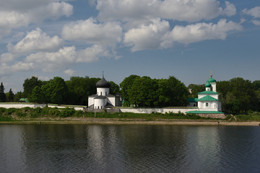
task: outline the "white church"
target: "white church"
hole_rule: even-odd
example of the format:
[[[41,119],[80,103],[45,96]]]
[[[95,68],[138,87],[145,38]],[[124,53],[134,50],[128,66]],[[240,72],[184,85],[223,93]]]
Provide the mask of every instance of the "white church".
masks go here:
[[[210,77],[210,79],[208,79],[205,85],[205,91],[198,93],[198,109],[201,111],[217,111],[221,112],[221,102],[219,100],[219,94],[216,89],[216,80],[212,78],[212,74]]]
[[[88,107],[91,108],[96,109],[100,109],[111,108],[117,106],[121,106],[121,99],[120,95],[114,95],[110,94],[110,84],[104,77],[104,75],[103,75],[101,80],[99,80],[96,84],[97,90],[97,94],[92,95],[88,97]]]

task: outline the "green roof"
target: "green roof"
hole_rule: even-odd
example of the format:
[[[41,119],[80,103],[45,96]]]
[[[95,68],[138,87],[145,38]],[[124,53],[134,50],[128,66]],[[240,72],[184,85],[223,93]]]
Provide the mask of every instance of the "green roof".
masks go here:
[[[189,111],[185,113],[194,114],[225,114],[223,112],[215,111]]]
[[[216,82],[216,80],[211,77],[209,77],[211,78],[206,81],[210,83]]]
[[[198,101],[218,101],[218,99],[216,99],[208,95],[202,98],[198,99]]]
[[[196,98],[188,98],[187,101],[190,102],[198,102],[198,99]]]
[[[211,87],[210,81],[209,83],[207,80],[207,84],[206,82],[205,87]]]
[[[215,94],[219,94],[217,92],[211,91],[204,91],[202,92],[197,93],[200,94],[206,94],[210,95]]]

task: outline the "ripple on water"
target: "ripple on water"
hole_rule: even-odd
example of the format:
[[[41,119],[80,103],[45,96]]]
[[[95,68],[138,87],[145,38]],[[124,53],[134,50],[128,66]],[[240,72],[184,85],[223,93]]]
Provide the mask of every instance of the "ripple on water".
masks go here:
[[[32,172],[235,172],[259,172],[260,168],[259,163],[260,148],[259,144],[260,138],[260,129],[252,127],[232,127],[178,126],[151,126],[135,125],[115,126],[87,125],[25,125],[17,126],[13,125],[11,126],[0,126],[0,160],[1,170],[5,172]]]

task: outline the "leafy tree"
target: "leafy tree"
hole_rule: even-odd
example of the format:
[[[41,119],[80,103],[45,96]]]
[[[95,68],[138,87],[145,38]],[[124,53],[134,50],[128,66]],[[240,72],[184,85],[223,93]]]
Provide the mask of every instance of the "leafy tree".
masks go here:
[[[112,81],[108,82],[110,83],[110,94],[114,94],[119,93],[119,85],[118,85]]]
[[[23,85],[24,91],[24,97],[30,97],[31,94],[33,89],[35,89],[33,88],[37,86],[41,87],[43,83],[43,82],[36,77],[34,76],[32,76],[29,80],[28,78],[24,81]]]
[[[22,98],[23,98],[23,93],[20,91],[16,93],[14,97],[14,101],[17,102]]]
[[[66,84],[68,88],[68,92],[69,96],[68,95],[67,103],[72,104],[84,105],[88,105],[88,96],[95,94],[96,94],[96,84],[98,80],[101,80],[98,78],[80,77],[71,77],[69,81],[66,81]]]
[[[13,89],[10,89],[8,95],[8,100],[9,102],[13,102],[14,100],[14,94],[12,90]]]
[[[135,79],[138,78],[140,78],[140,76],[136,75],[130,75],[130,76],[125,78],[120,84],[121,91],[123,98],[124,102],[124,106],[130,106],[129,97],[130,97],[129,92],[131,89]]]
[[[0,90],[0,102],[5,102],[6,100],[6,95],[4,91],[5,89],[3,84],[1,81]]]
[[[158,96],[156,91],[157,91],[158,86],[156,80],[151,79],[150,77],[145,76],[140,78],[135,78],[133,82],[132,87],[128,89],[128,94],[130,103],[133,104],[138,107],[153,107],[158,105]]]
[[[48,100],[46,96],[42,90],[42,88],[38,86],[37,86],[32,90],[32,94],[31,94],[29,99],[31,102],[42,103],[48,103]]]
[[[65,103],[67,96],[68,90],[64,80],[60,77],[54,77],[53,79],[49,81],[41,87],[41,89],[43,94],[46,99],[45,101],[50,103],[54,103],[59,104]]]
[[[190,84],[188,87],[188,89],[189,89],[191,93],[190,93],[189,97],[196,98],[197,98],[199,92],[201,92],[205,90],[205,85]]]

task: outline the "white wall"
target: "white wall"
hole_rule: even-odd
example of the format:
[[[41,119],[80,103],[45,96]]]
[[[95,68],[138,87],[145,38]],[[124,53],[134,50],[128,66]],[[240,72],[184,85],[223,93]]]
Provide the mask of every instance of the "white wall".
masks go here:
[[[109,94],[109,88],[97,88],[97,95],[102,96],[100,95],[105,96]]]
[[[115,97],[108,97],[108,102],[114,106],[115,106]]]
[[[94,97],[88,97],[88,107],[94,104]]]
[[[185,113],[189,111],[196,111],[199,109],[186,109],[182,108],[184,109],[166,108],[120,108],[121,112],[139,113],[149,113],[147,114],[153,113],[157,113],[155,112],[164,114],[167,113],[177,113],[182,112],[180,113]]]
[[[94,99],[94,109],[104,109],[104,108],[107,103],[107,99]]]

